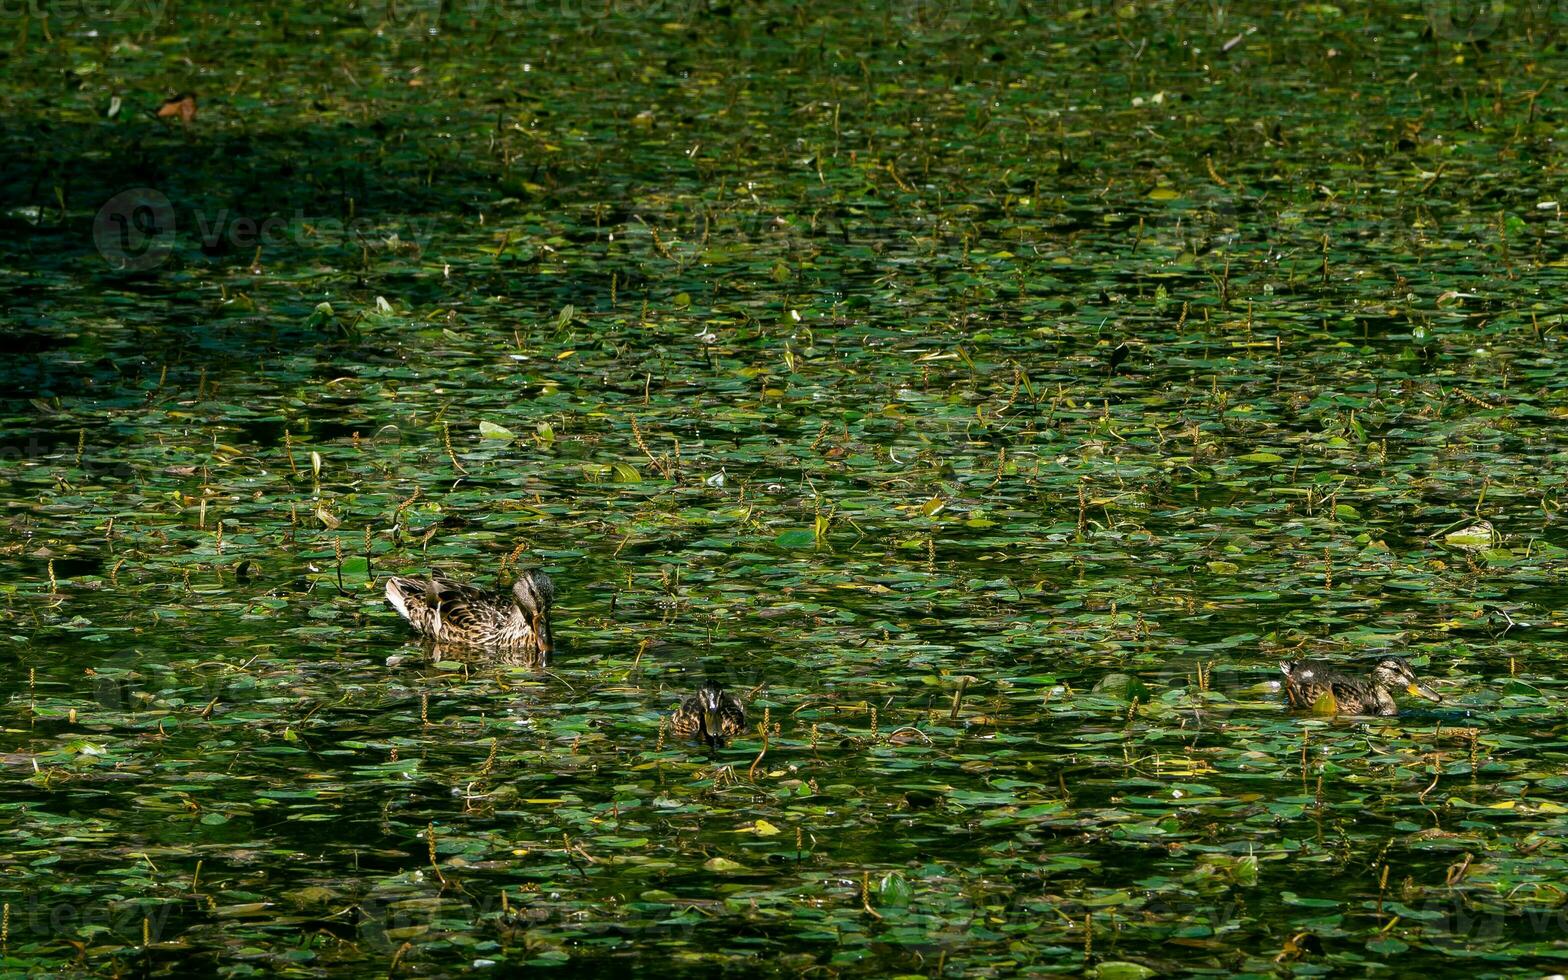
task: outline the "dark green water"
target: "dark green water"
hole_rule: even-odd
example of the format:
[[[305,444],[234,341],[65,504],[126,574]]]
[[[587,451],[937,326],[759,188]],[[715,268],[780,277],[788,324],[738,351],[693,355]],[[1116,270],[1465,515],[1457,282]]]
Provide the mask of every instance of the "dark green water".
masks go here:
[[[8,351],[0,365],[0,951],[7,975],[453,975],[469,969],[651,975],[1275,974],[1541,976],[1568,959],[1568,726],[1564,726],[1565,242],[1562,152],[1568,17],[1556,5],[764,4],[568,2],[66,8],[1,14],[0,289]],[[545,567],[558,581],[557,657],[549,669],[426,661],[380,595],[384,575],[431,569],[489,584],[516,565]],[[1289,715],[1274,684],[1279,660],[1310,655],[1356,664],[1385,651],[1405,655],[1446,700],[1376,722]],[[664,731],[669,711],[708,676],[746,697],[755,731],[712,758]],[[164,98],[190,89],[200,102],[191,126],[151,117]]]

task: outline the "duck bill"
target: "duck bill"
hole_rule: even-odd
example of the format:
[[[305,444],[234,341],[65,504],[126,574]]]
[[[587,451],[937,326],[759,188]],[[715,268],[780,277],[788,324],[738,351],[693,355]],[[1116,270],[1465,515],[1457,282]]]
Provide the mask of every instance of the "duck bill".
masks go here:
[[[540,653],[547,658],[553,654],[553,638],[551,626],[548,614],[535,617],[534,628]]]
[[[1437,693],[1426,687],[1416,682],[1412,682],[1407,687],[1408,694],[1435,702],[1441,702],[1442,698]]]
[[[719,713],[715,710],[709,709],[703,709],[704,731],[710,738],[719,736],[721,733]]]

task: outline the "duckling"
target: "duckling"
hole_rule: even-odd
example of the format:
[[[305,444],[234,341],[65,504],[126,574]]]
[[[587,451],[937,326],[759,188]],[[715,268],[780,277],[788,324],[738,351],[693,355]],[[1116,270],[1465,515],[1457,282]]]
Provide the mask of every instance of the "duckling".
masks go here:
[[[555,594],[552,580],[541,570],[522,571],[510,591],[488,591],[433,576],[424,579],[394,576],[388,579],[385,588],[387,600],[418,633],[439,645],[477,648],[529,659],[547,660],[553,651],[550,610]]]
[[[727,738],[743,733],[745,726],[745,710],[739,699],[725,691],[716,681],[708,680],[695,695],[683,699],[673,714],[673,728],[676,735],[685,738],[698,736],[712,748],[723,747]]]
[[[1402,687],[1409,694],[1437,702],[1442,700],[1440,696],[1419,682],[1408,662],[1398,656],[1386,656],[1377,662],[1368,676],[1356,676],[1345,673],[1331,663],[1320,661],[1288,661],[1281,664],[1285,688],[1291,707],[1301,709],[1316,708],[1326,699],[1332,714],[1390,716],[1398,715],[1398,708],[1389,690]]]

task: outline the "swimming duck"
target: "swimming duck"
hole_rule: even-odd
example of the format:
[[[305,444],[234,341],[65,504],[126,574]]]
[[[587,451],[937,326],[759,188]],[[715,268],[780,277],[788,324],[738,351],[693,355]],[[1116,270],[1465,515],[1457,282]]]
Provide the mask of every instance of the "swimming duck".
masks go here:
[[[1377,661],[1369,676],[1356,676],[1342,672],[1334,664],[1322,661],[1288,661],[1281,664],[1286,692],[1292,707],[1300,709],[1327,708],[1332,714],[1390,716],[1398,714],[1398,708],[1389,690],[1402,687],[1407,693],[1439,703],[1441,697],[1418,681],[1407,661],[1397,656],[1386,656]]]
[[[726,692],[716,681],[708,680],[695,695],[683,699],[673,714],[673,726],[675,734],[684,738],[699,737],[711,747],[723,747],[727,738],[740,734],[745,728],[745,708],[736,697]]]
[[[385,586],[387,600],[417,632],[439,645],[480,648],[510,655],[546,659],[554,650],[549,610],[554,600],[554,585],[543,571],[530,570],[521,572],[510,591],[488,591],[440,578],[390,577]]]

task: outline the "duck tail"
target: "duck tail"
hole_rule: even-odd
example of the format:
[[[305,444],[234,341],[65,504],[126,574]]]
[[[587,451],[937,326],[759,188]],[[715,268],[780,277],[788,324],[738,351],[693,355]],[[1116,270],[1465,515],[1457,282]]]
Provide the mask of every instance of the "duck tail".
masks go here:
[[[1285,661],[1280,663],[1280,670],[1286,677],[1291,676],[1297,666],[1297,661]]]
[[[411,620],[408,602],[407,593],[411,584],[407,580],[393,576],[386,581],[385,592],[387,600],[405,620]]]

